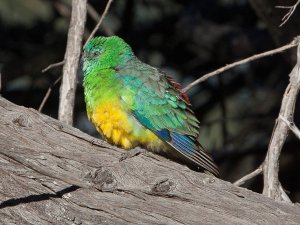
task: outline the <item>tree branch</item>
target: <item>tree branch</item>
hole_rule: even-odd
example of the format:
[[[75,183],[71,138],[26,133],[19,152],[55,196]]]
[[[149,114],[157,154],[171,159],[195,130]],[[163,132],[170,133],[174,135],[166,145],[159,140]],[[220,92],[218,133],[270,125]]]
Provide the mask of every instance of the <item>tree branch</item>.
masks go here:
[[[0,224],[37,224],[41,225],[54,224],[136,224],[137,220],[141,224],[176,224],[187,225],[212,224],[249,225],[253,224],[292,225],[298,225],[300,220],[300,208],[294,204],[277,202],[264,196],[239,187],[205,174],[193,171],[184,166],[152,153],[144,154],[118,162],[124,151],[85,134],[78,130],[34,110],[15,105],[0,97],[0,205],[1,211]]]
[[[65,61],[64,59],[63,61],[62,61],[48,65],[47,67],[42,70],[42,73],[44,73],[53,68],[64,65]]]
[[[299,91],[300,85],[300,45],[298,45],[297,54],[297,62],[295,66],[290,74],[290,82],[287,87],[283,97],[280,112],[277,120],[276,121],[274,129],[268,150],[263,169],[264,179],[264,185],[263,194],[274,199],[279,200],[286,200],[286,195],[281,187],[278,177],[279,169],[279,157],[283,146],[286,140],[288,134],[289,128],[287,124],[281,119],[282,117],[289,121],[293,121],[294,115],[295,105]]]
[[[299,41],[299,36],[296,38],[291,42],[281,47],[268,51],[258,54],[252,56],[247,58],[230,64],[220,68],[212,72],[206,74],[189,84],[187,87],[183,88],[183,91],[186,92],[196,85],[208,79],[209,78],[224,72],[237,66],[254,61],[258,59],[276,54],[280,53],[286,50],[297,46],[300,40]]]
[[[62,78],[62,76],[60,76],[60,77],[56,79],[54,83],[49,87],[40,105],[38,111],[41,112],[45,104],[51,93],[52,89]]]
[[[295,135],[300,141],[300,131],[296,126],[294,122],[291,122],[289,121],[281,115],[279,115],[279,119],[283,120],[289,128]]]
[[[262,170],[263,166],[261,164],[257,169],[241,178],[232,184],[239,186],[243,185],[245,182],[257,176],[262,173],[263,169]]]
[[[298,1],[292,6],[275,6],[278,8],[282,8],[286,9],[288,8],[289,10],[287,14],[285,14],[285,15],[282,19],[283,22],[279,25],[279,27],[283,26],[289,19],[296,9],[300,2],[300,0],[296,0]]]
[[[98,13],[93,6],[88,3],[87,6],[87,11],[88,13],[95,22],[96,22],[100,21],[101,17]],[[107,26],[105,26],[104,22],[100,23],[102,24],[103,31],[107,34],[106,35],[110,36],[114,35],[113,31]]]
[[[75,96],[76,86],[76,81],[79,59],[81,51],[82,37],[83,36],[86,17],[86,8],[87,0],[72,0],[72,9],[71,20],[69,28],[68,36],[67,47],[65,55],[65,63],[63,69],[63,76],[62,80],[60,97],[58,117],[60,121],[64,122],[68,124],[72,125],[73,121],[73,116]]]
[[[104,10],[104,11],[95,27],[86,41],[84,45],[85,47],[86,45],[89,41],[95,34],[99,28],[108,11],[113,0],[108,0],[108,1]]]
[[[290,82],[287,87],[284,94],[279,115],[276,120],[272,135],[265,160],[259,168],[235,182],[234,184],[239,185],[243,184],[247,180],[251,179],[259,174],[263,171],[264,179],[264,183],[263,194],[267,196],[276,200],[281,200],[290,202],[289,198],[282,187],[278,177],[279,169],[279,159],[282,148],[286,140],[288,133],[289,129],[293,131],[298,138],[300,138],[300,132],[294,124],[288,121],[293,121],[294,115],[295,106],[300,87],[300,43],[297,49],[297,62],[295,66],[290,74]]]

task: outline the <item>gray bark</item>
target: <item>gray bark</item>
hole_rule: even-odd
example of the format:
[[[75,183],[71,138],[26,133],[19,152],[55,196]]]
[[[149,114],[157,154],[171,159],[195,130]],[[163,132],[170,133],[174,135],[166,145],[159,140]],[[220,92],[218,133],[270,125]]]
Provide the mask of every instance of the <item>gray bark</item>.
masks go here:
[[[272,137],[269,146],[268,151],[263,167],[264,181],[264,185],[263,194],[274,199],[281,200],[289,200],[282,188],[278,177],[279,171],[279,159],[282,148],[285,142],[289,132],[289,126],[280,117],[284,118],[288,121],[293,121],[296,102],[298,95],[300,87],[300,44],[297,51],[297,62],[295,66],[290,74],[290,82],[287,87],[284,95],[282,101],[280,112],[275,124]]]
[[[104,142],[89,136],[78,130],[49,117],[39,113],[35,110],[17,106],[4,99],[0,98],[0,210],[0,224],[173,224],[245,224],[279,224],[300,224],[300,207],[294,204],[283,202],[277,202],[264,196],[236,186],[228,182],[188,169],[187,167],[151,153],[141,155],[119,162],[123,151]]]
[[[67,46],[64,59],[65,63],[63,67],[63,74],[60,94],[59,109],[58,114],[59,120],[67,124],[72,125],[73,123],[73,116],[74,108],[75,96],[77,81],[77,72],[78,68],[81,49],[82,40],[86,18],[87,8],[86,10],[87,0],[72,0],[72,11],[70,24],[68,33],[68,37]]]

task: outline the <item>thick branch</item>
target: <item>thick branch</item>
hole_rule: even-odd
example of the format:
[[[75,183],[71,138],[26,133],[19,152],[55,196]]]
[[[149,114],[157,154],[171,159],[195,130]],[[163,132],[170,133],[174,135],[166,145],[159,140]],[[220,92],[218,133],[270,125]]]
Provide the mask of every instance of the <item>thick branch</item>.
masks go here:
[[[290,82],[285,91],[282,101],[279,117],[276,121],[272,137],[269,146],[263,169],[264,179],[264,185],[263,194],[274,199],[281,200],[286,199],[286,195],[282,190],[281,185],[278,178],[279,168],[279,157],[289,131],[289,126],[280,118],[282,117],[289,121],[293,121],[294,115],[295,105],[299,91],[300,85],[300,45],[298,45],[297,56],[297,63],[294,68],[290,74]]]
[[[59,108],[59,113],[58,117],[60,121],[64,122],[72,126],[73,120],[73,114],[75,97],[76,85],[76,80],[79,61],[81,50],[81,46],[85,23],[86,17],[86,10],[87,0],[72,0],[72,13],[71,18],[68,35],[67,47],[64,60],[65,62],[63,69],[63,76],[62,80],[60,97]]]
[[[198,224],[228,224],[233,225],[241,224],[248,225],[252,224],[293,225],[299,224],[300,218],[300,212],[299,207],[290,203],[281,203],[207,175],[189,170],[187,167],[150,153],[132,158],[119,162],[123,151],[97,139],[91,137],[70,126],[62,124],[58,121],[39,113],[35,110],[17,106],[0,97],[0,204],[1,211],[0,224],[137,224]]]

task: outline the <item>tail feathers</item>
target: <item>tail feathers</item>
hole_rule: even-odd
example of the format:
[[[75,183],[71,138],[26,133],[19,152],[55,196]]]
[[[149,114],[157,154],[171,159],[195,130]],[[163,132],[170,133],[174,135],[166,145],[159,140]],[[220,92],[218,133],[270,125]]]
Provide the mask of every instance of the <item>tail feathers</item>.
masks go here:
[[[205,153],[204,149],[194,140],[191,137],[174,132],[170,132],[170,139],[168,142],[170,145],[182,155],[190,160],[198,166],[201,167],[216,176],[220,175],[219,174],[219,172],[218,168],[209,155]]]

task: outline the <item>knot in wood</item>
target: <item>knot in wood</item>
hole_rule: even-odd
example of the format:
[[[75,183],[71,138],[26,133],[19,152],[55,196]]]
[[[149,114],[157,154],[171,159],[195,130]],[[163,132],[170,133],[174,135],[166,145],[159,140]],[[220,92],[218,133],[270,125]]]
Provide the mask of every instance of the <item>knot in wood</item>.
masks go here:
[[[117,182],[115,177],[110,170],[101,168],[102,169],[97,169],[92,175],[91,180],[95,185],[96,188],[102,191],[111,191],[115,190],[117,186]]]
[[[214,177],[210,175],[207,176],[209,177],[204,178],[203,181],[204,184],[211,184],[215,182],[216,181]]]
[[[24,116],[25,115],[20,115],[18,116],[11,121],[16,125],[20,127],[30,127],[30,125],[29,118]]]
[[[175,185],[174,182],[173,182],[167,178],[165,179],[164,179],[156,183],[152,188],[152,192],[159,193],[167,193],[173,190]]]

